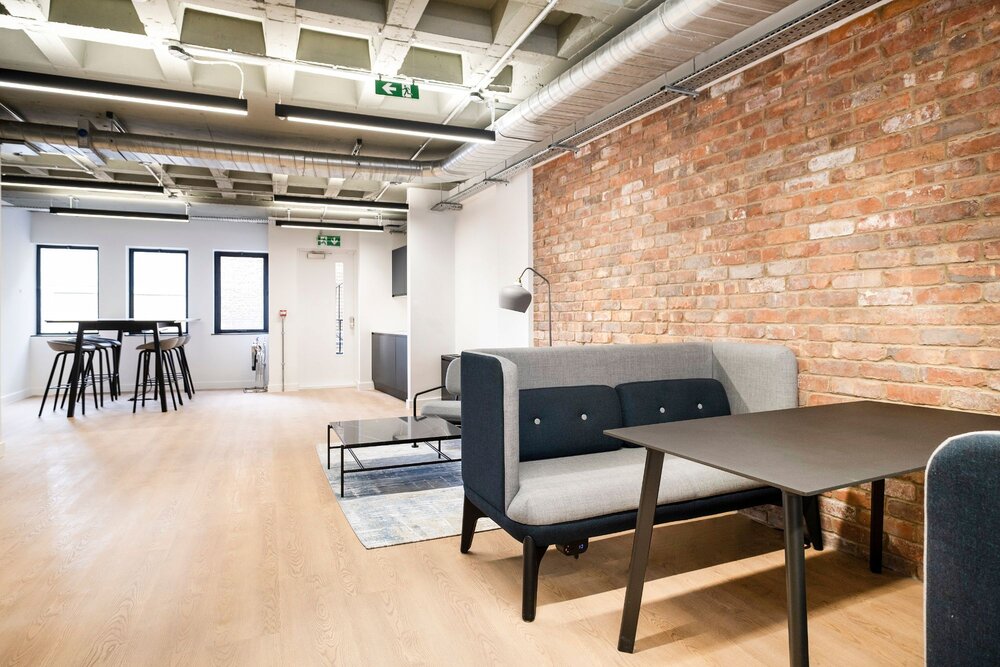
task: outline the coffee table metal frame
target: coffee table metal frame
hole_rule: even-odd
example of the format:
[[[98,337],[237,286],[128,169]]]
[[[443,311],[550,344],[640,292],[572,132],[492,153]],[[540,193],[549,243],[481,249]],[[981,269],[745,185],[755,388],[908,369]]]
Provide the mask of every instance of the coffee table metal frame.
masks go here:
[[[442,436],[431,438],[405,438],[381,441],[351,444],[345,444],[342,439],[340,445],[332,445],[331,434],[340,422],[329,422],[327,429],[327,469],[331,468],[331,453],[333,449],[340,449],[340,497],[344,497],[345,475],[391,469],[396,469],[462,461],[461,458],[452,458],[442,450],[442,441],[457,440],[461,438],[460,434]],[[415,447],[425,444],[438,455],[436,459],[409,463],[374,466],[365,466],[353,451],[357,448],[364,448],[394,445],[411,444]],[[354,460],[358,467],[348,470],[345,466],[345,449]],[[432,443],[437,442],[436,448]]]

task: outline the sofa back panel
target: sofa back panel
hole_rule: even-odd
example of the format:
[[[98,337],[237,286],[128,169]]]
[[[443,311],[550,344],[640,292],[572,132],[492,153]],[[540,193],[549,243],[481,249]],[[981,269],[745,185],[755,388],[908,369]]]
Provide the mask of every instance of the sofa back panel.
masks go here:
[[[462,460],[461,464],[463,483],[501,512],[506,506],[507,490],[504,437],[508,410],[505,399],[502,360],[484,355],[465,354],[461,368],[462,384],[468,390],[462,395],[463,409],[471,416],[462,426]]]
[[[636,381],[701,377],[713,377],[712,343],[691,342],[647,345],[601,345],[530,348],[508,348],[476,351],[502,357],[513,361],[518,370],[518,385],[521,390],[549,387],[559,387],[577,385],[607,385],[612,387],[619,384]]]
[[[519,440],[521,461],[527,461],[618,450],[622,442],[603,434],[603,430],[622,427],[622,418],[618,397],[613,387],[602,385],[552,387],[521,390],[519,401]]]
[[[621,403],[623,425],[627,427],[726,415],[730,415],[730,406],[725,389],[720,381],[710,378],[696,378],[694,379],[646,381],[621,384],[615,387]]]
[[[798,406],[797,362],[794,354],[790,348],[781,345],[727,342],[712,342],[714,363],[712,372],[704,375],[721,381],[729,398],[731,410],[735,414],[793,408]]]

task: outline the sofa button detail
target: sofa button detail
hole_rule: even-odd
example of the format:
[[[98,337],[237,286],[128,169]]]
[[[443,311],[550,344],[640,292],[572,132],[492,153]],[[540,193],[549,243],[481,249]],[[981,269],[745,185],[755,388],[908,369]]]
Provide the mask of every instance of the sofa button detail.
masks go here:
[[[697,405],[697,409],[701,410],[703,409],[703,405],[702,403],[698,403]]]
[[[666,413],[665,412],[665,407],[660,406],[659,411],[662,414]]]
[[[586,413],[583,413],[581,416],[581,420],[586,421],[587,419],[588,418]]]
[[[535,418],[534,420],[534,424],[537,425],[539,425],[541,422],[540,418]]]

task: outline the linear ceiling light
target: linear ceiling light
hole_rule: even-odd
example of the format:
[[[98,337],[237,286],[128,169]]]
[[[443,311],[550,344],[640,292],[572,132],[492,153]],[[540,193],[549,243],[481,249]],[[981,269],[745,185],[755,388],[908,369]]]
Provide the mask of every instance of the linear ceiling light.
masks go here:
[[[187,213],[182,214],[155,212],[129,211],[58,207],[50,207],[49,212],[56,215],[95,218],[105,218],[158,221],[170,221],[189,222],[189,217]]]
[[[495,143],[496,139],[495,131],[452,126],[400,119],[379,117],[359,114],[301,107],[283,104],[275,104],[275,116],[290,121],[387,133],[474,143]]]
[[[227,114],[248,115],[247,100],[192,92],[167,90],[151,87],[35,73],[0,68],[0,87],[79,96],[83,97],[122,101]]]
[[[64,190],[75,192],[96,192],[112,194],[144,194],[163,195],[164,191],[161,186],[100,181],[40,178],[11,175],[2,177],[3,187]]]
[[[404,203],[380,202],[358,200],[282,195],[275,195],[272,200],[276,204],[302,205],[338,208],[355,211],[360,210],[392,212],[408,212],[408,205]]]
[[[384,231],[383,226],[340,222],[327,222],[302,219],[275,219],[276,226],[280,227],[300,229],[310,229],[334,231],[380,232]]]

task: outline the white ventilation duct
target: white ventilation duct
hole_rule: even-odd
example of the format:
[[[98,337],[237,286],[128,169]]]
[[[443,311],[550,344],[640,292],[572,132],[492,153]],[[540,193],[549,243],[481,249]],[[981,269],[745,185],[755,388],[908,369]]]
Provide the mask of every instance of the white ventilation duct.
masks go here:
[[[330,178],[361,178],[400,182],[442,182],[464,180],[502,163],[521,151],[605,107],[680,64],[739,33],[787,5],[792,0],[668,0],[613,39],[515,107],[493,125],[499,140],[494,144],[467,144],[444,160],[415,161],[343,155],[102,131],[0,121],[0,137],[6,140],[32,143],[57,152],[84,155],[86,150],[131,161]]]

